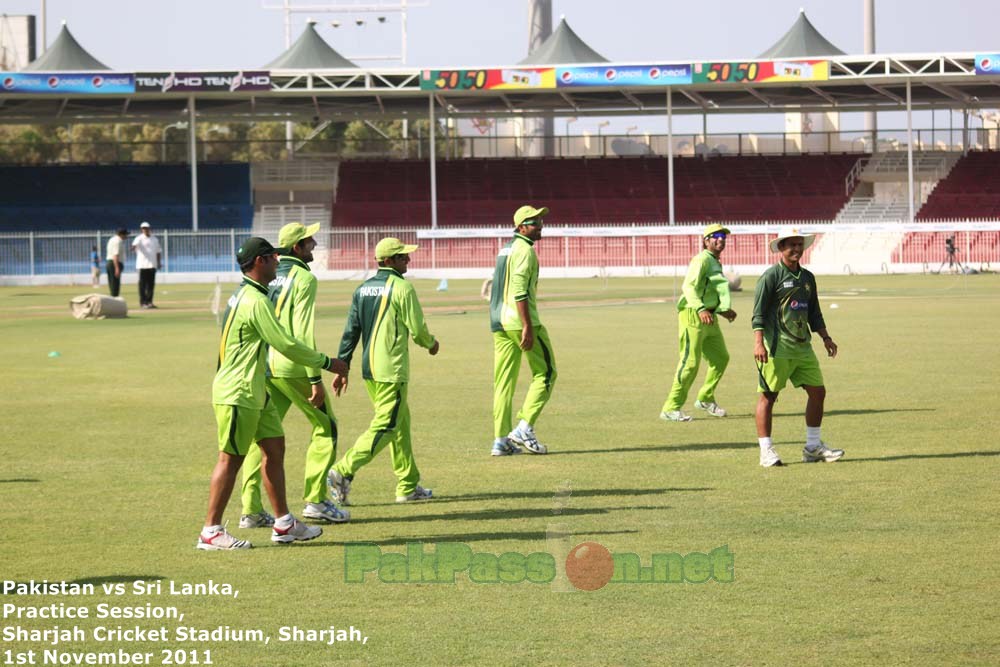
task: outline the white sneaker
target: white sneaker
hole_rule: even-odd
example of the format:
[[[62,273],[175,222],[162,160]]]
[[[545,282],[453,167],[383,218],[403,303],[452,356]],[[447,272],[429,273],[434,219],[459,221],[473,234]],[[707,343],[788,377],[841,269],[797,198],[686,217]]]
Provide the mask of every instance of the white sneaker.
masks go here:
[[[821,442],[820,447],[815,449],[803,448],[803,462],[809,463],[816,462],[835,462],[844,456],[845,451],[841,449],[829,449],[826,444]]]
[[[276,518],[265,511],[253,514],[245,514],[240,517],[239,526],[242,529],[267,528],[272,527]]]
[[[680,410],[673,411],[669,411],[661,412],[660,419],[667,421],[682,422],[687,422],[692,421],[693,417]]]
[[[784,465],[777,454],[771,446],[766,447],[768,448],[762,448],[760,452],[760,465],[764,467],[779,467]]]
[[[532,428],[524,429],[516,427],[508,436],[508,440],[518,446],[523,447],[529,452],[533,454],[547,454],[547,447],[539,442]]]
[[[727,411],[714,402],[702,402],[696,400],[694,404],[696,408],[702,409],[711,415],[717,417],[727,417]]]
[[[294,519],[291,525],[286,527],[279,527],[276,523],[274,527],[273,526],[271,540],[272,542],[285,544],[297,541],[308,541],[316,538],[323,534],[322,529],[316,526],[309,526]]]
[[[348,511],[338,508],[335,504],[328,500],[318,503],[307,503],[302,512],[302,517],[318,520],[326,521],[332,523],[344,523],[350,520],[350,515]]]
[[[403,503],[427,500],[432,499],[433,493],[430,489],[426,489],[418,485],[417,485],[414,491],[408,495],[396,497],[396,503]]]
[[[492,447],[491,454],[493,456],[504,456],[517,455],[522,453],[522,450],[516,445],[508,440],[500,439],[496,439]]]
[[[351,481],[345,477],[334,468],[330,468],[327,477],[327,483],[329,491],[338,504],[344,506],[350,505],[348,498],[350,490]]]
[[[222,529],[211,535],[207,536],[202,532],[196,545],[196,548],[202,550],[230,550],[249,549],[253,547],[249,541],[238,539],[228,533],[225,526]]]

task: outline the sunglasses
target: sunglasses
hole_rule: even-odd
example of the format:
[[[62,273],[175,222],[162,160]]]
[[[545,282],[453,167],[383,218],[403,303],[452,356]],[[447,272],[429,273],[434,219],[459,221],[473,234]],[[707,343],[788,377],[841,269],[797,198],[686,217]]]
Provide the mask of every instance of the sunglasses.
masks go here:
[[[724,239],[727,238],[727,234],[723,232],[717,232],[707,236],[706,238],[720,239]]]
[[[534,226],[541,227],[543,224],[543,219],[539,218],[537,219],[530,219],[520,223],[527,226]]]

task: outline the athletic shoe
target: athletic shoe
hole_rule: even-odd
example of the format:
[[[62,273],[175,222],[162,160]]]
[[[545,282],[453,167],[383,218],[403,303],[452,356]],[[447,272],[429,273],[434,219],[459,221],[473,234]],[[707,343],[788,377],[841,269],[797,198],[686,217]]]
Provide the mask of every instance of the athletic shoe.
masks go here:
[[[427,500],[432,499],[432,491],[417,485],[414,491],[408,495],[396,497],[396,503],[403,503]]]
[[[493,443],[491,454],[493,456],[505,456],[521,454],[522,450],[510,440],[498,439]]]
[[[696,408],[702,409],[711,415],[717,417],[723,417],[727,416],[727,411],[714,402],[702,402],[696,400],[694,404]]]
[[[227,529],[224,526],[222,529],[210,536],[206,537],[204,533],[200,534],[196,548],[202,550],[230,550],[249,549],[253,547],[249,541],[238,539],[228,533]]]
[[[669,411],[661,412],[660,419],[667,421],[680,422],[687,422],[692,421],[693,417],[680,410],[673,411]]]
[[[343,506],[350,505],[348,498],[350,490],[351,481],[345,477],[335,469],[331,468],[328,473],[327,478],[327,485],[331,494],[338,503]]]
[[[518,426],[508,435],[508,440],[517,446],[524,447],[529,453],[536,454],[547,454],[547,447],[539,442],[532,428],[529,427],[523,430]]]
[[[307,525],[295,519],[290,526],[280,528],[277,524],[273,527],[271,539],[272,542],[285,544],[297,541],[308,541],[319,537],[323,532],[320,527]]]
[[[350,515],[348,511],[342,510],[327,499],[320,503],[307,503],[302,512],[302,517],[313,519],[326,521],[332,523],[344,523],[350,520]]]
[[[273,527],[276,518],[265,511],[262,511],[254,514],[245,514],[240,517],[239,527],[243,529],[266,528]]]
[[[803,462],[809,463],[816,462],[835,462],[844,456],[845,451],[841,449],[829,449],[826,444],[821,442],[820,447],[815,449],[803,448]]]
[[[761,449],[760,456],[760,465],[764,467],[779,467],[784,465],[777,454],[772,447],[769,446],[765,449]]]

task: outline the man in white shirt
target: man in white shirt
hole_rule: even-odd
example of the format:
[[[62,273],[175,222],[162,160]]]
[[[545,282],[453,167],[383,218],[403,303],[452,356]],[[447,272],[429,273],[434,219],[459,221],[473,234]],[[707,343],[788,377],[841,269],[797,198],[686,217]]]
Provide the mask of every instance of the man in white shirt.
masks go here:
[[[117,230],[116,234],[110,237],[107,243],[105,256],[106,260],[106,267],[109,284],[109,292],[112,297],[118,297],[120,291],[121,275],[124,268],[125,252],[124,241],[128,234],[126,229],[122,228]]]
[[[139,288],[140,304],[142,308],[157,308],[153,303],[153,296],[155,285],[155,273],[161,266],[161,248],[158,239],[152,235],[150,223],[143,221],[140,226],[141,234],[136,237],[132,243],[133,249],[136,254],[136,265],[139,275]]]

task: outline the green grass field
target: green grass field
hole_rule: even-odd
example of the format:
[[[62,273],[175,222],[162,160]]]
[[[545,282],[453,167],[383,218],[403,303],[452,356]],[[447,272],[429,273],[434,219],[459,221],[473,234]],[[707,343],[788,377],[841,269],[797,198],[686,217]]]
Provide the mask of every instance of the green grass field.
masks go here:
[[[4,580],[95,582],[95,596],[3,596],[2,604],[88,606],[177,606],[184,621],[105,619],[17,620],[5,609],[4,628],[135,627],[259,628],[271,641],[186,643],[0,642],[0,665],[32,648],[43,665],[43,650],[153,652],[153,664],[161,664],[161,649],[210,650],[215,665],[882,664],[997,664],[1000,660],[1000,587],[990,551],[1000,528],[996,505],[1000,464],[995,401],[1000,360],[997,275],[819,277],[827,324],[842,353],[822,363],[828,389],[824,440],[848,452],[839,464],[800,465],[805,393],[787,389],[776,407],[774,438],[787,468],[760,469],[752,413],[756,397],[750,316],[753,279],[734,300],[739,319],[723,325],[733,360],[717,396],[732,416],[677,425],[657,419],[677,358],[671,279],[542,280],[541,314],[553,341],[560,374],[553,399],[536,428],[552,455],[490,458],[492,345],[478,281],[453,281],[445,294],[430,281],[417,281],[431,330],[442,340],[437,358],[414,349],[411,396],[417,462],[436,500],[415,506],[397,506],[386,452],[355,480],[351,524],[329,527],[318,541],[272,548],[266,531],[240,531],[235,499],[225,514],[234,532],[261,547],[242,553],[204,553],[193,548],[205,511],[209,473],[217,453],[209,387],[215,370],[218,328],[209,306],[212,286],[162,284],[156,289],[160,311],[134,311],[126,321],[75,321],[66,305],[79,288],[0,288],[0,330],[6,353],[0,501],[5,522],[0,558]],[[559,577],[553,584],[483,584],[460,573],[455,584],[345,583],[344,542],[375,542],[385,551],[404,552],[407,542],[460,542],[487,554],[546,552],[554,526],[572,533],[570,545],[589,540],[648,562],[652,554],[708,552],[725,544],[735,556],[734,582],[610,584],[595,592],[576,591]],[[353,283],[321,283],[318,327],[320,348],[335,354]],[[336,406],[343,452],[366,426],[372,412],[358,377]],[[287,420],[289,495],[299,513],[305,419],[293,411]],[[278,642],[281,626],[323,629],[359,627],[368,643]],[[169,596],[166,584],[210,581],[231,583],[239,597]],[[105,595],[100,583],[163,580],[164,595]],[[124,288],[134,306],[135,286]]]

